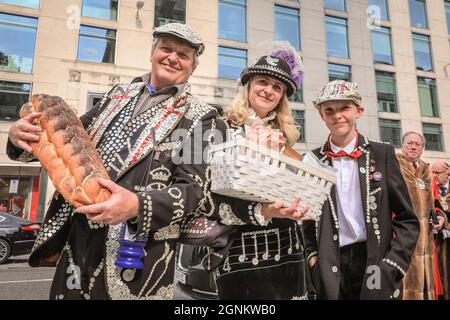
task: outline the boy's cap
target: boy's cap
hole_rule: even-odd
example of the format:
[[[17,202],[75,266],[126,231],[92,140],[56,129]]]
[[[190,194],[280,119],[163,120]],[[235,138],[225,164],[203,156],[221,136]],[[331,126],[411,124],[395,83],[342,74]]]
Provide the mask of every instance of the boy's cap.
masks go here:
[[[358,85],[353,82],[349,82],[342,80],[334,80],[323,86],[316,97],[313,101],[314,106],[319,110],[321,104],[327,101],[340,100],[350,100],[354,102],[357,106],[361,106],[362,98],[358,90]]]

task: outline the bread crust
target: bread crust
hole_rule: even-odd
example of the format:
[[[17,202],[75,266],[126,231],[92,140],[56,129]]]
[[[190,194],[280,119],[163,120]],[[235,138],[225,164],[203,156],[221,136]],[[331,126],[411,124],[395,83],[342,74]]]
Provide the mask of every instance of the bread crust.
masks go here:
[[[88,205],[105,201],[111,197],[110,191],[99,184],[98,178],[110,179],[102,161],[81,122],[74,112],[62,98],[43,94],[32,95],[29,102],[23,105],[20,111],[20,117],[22,118],[34,112],[42,113],[41,117],[35,120],[35,124],[41,126],[42,132],[39,142],[31,143],[32,152],[47,172],[57,191],[70,203],[77,208],[83,205]]]

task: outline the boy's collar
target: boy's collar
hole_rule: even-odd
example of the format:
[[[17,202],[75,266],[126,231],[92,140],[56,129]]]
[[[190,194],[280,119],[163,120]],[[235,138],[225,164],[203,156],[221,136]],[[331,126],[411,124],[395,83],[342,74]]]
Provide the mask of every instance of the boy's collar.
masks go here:
[[[340,147],[336,145],[332,142],[331,135],[329,137],[329,144],[331,151],[336,152],[336,153],[340,151],[341,150],[345,151],[346,153],[350,153],[356,149],[359,146],[354,144],[357,142],[358,137],[358,133],[356,131],[356,133],[352,140],[344,147]]]
[[[332,137],[331,133],[329,134],[325,150],[329,150],[336,151],[331,148],[334,147],[337,151],[342,150],[347,151],[347,148],[350,148],[350,146],[353,146],[353,148],[350,152],[360,146],[363,136],[359,134],[358,130],[354,129],[354,136],[350,142],[345,146],[341,147],[332,142]]]
[[[368,138],[357,131],[358,141],[358,149],[366,149],[369,144],[369,140]],[[322,161],[328,157],[325,155],[325,151],[327,151],[331,150],[330,147],[329,140],[326,140],[328,141],[324,144],[322,146],[319,151],[322,156],[325,156],[321,159]]]

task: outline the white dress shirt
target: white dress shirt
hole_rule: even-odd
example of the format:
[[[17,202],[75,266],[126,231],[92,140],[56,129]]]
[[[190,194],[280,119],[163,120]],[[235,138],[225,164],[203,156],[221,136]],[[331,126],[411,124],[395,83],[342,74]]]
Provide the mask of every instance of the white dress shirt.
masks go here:
[[[332,158],[333,167],[337,170],[336,174],[337,178],[336,189],[336,204],[338,213],[339,229],[340,247],[347,245],[352,244],[366,240],[366,231],[360,186],[358,165],[357,161],[348,157]],[[341,148],[333,144],[330,139],[331,150],[336,153],[342,149],[348,154],[354,151],[356,136],[345,148]]]

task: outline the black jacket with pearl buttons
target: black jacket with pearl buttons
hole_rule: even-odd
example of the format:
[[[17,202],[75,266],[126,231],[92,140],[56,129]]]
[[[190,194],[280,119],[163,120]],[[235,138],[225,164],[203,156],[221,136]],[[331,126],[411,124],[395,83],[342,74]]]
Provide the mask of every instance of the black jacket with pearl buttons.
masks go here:
[[[358,166],[362,199],[367,237],[367,264],[360,297],[362,299],[401,299],[401,281],[409,266],[412,253],[414,252],[419,233],[419,222],[413,211],[410,197],[392,146],[385,143],[370,141],[364,136],[359,134],[359,148],[362,152],[362,156],[358,160]],[[318,299],[339,299],[339,292],[341,275],[340,264],[339,225],[336,202],[336,189],[333,185],[330,198],[324,203],[321,219],[317,224],[313,221],[304,222],[305,240],[307,259],[317,256],[319,262],[311,268]],[[324,154],[328,144],[312,151],[323,162],[331,165],[332,160]],[[381,179],[373,179],[373,172],[381,172]]]

